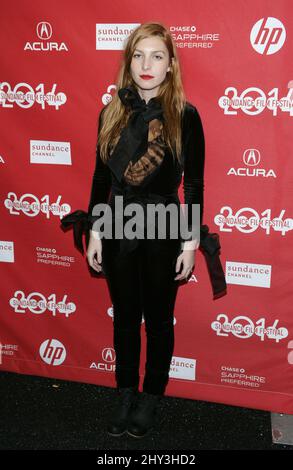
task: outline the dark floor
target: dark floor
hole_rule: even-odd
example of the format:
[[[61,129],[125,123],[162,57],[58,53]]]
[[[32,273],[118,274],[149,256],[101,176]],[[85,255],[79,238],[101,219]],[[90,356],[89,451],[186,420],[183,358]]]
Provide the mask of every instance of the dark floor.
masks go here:
[[[80,449],[109,450],[138,449],[161,450],[172,450],[187,449],[191,450],[234,449],[293,450],[293,446],[272,444],[270,414],[269,412],[188,399],[169,397],[165,396],[161,402],[156,426],[149,436],[139,439],[134,438],[126,434],[120,437],[112,437],[106,434],[107,415],[111,411],[117,391],[113,388],[41,377],[24,375],[7,372],[0,372],[1,397],[0,440],[0,449],[19,450],[23,449],[36,450]]]

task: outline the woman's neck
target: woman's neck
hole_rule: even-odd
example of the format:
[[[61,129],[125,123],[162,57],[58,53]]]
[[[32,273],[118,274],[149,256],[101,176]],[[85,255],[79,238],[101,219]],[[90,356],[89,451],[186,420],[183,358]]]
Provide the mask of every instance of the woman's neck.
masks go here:
[[[158,92],[158,87],[155,88],[151,90],[146,90],[138,88],[138,92],[141,98],[145,100],[147,105],[149,100],[157,96]]]

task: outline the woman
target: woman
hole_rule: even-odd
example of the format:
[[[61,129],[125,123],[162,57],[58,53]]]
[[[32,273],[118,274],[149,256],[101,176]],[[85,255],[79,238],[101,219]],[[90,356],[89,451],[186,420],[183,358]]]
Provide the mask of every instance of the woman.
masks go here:
[[[159,402],[163,396],[169,379],[168,375],[174,347],[174,307],[179,281],[186,281],[193,270],[196,250],[199,246],[199,238],[191,231],[202,223],[203,207],[205,143],[201,120],[195,106],[185,100],[176,50],[169,31],[161,23],[145,23],[135,29],[129,37],[124,52],[124,58],[117,84],[118,92],[102,110],[99,117],[99,134],[96,158],[96,163],[87,215],[89,231],[87,258],[90,267],[99,273],[104,272],[113,304],[114,346],[116,354],[116,368],[115,372],[118,394],[118,402],[109,419],[108,434],[118,436],[126,432],[135,437],[143,437],[153,425]],[[131,203],[137,203],[143,210],[143,235],[151,225],[158,228],[158,223],[146,215],[148,205],[161,203],[165,207],[172,203],[179,207],[178,189],[184,171],[184,201],[188,209],[185,220],[193,236],[187,240],[180,235],[171,239],[169,223],[166,238],[130,238],[124,235],[121,239],[114,235],[118,214],[124,229],[126,225],[125,208]],[[147,355],[143,391],[139,394],[140,335],[143,316],[147,338]],[[223,295],[224,279],[218,258],[217,283],[212,286],[217,296]],[[191,222],[192,204],[200,204],[200,220]],[[99,208],[101,203],[108,203],[102,218]],[[124,200],[120,209],[116,209],[117,195]],[[114,229],[110,237],[104,236],[106,229]],[[110,219],[106,217],[110,208],[112,212]],[[219,248],[219,244],[215,248],[212,257]],[[74,220],[67,217],[67,222]]]
[[[114,312],[114,345],[116,353],[116,380],[121,393],[121,401],[110,419],[108,432],[117,436],[125,431],[129,415],[128,433],[135,436],[143,436],[152,423],[158,399],[164,394],[168,379],[168,374],[174,346],[174,336],[173,315],[175,298],[179,280],[187,279],[193,270],[196,245],[194,241],[185,242],[180,254],[181,240],[143,240],[124,257],[120,256],[121,243],[114,239],[99,239],[98,232],[91,231],[87,255],[90,266],[100,273],[102,261],[112,299]],[[125,138],[115,154],[108,159],[112,163],[105,166],[99,153],[88,212],[91,213],[95,204],[107,201],[112,182],[111,171],[116,179],[115,186],[121,187],[121,182],[136,188],[142,186],[153,194],[165,195],[176,191],[182,175],[178,158],[174,162],[172,156],[164,146],[166,139],[174,135],[173,146],[180,144],[179,135],[180,115],[184,109],[184,97],[176,52],[170,35],[161,24],[144,24],[133,31],[126,45],[123,64],[117,88],[120,92],[105,111],[105,128],[100,129],[100,148],[113,140],[110,136],[119,120],[125,118],[126,111],[142,113],[144,107],[139,104],[143,99],[148,106],[153,98],[160,97],[161,101],[152,100],[152,112],[148,120],[149,130],[147,152],[130,156],[141,157],[135,164],[123,154],[125,147],[128,152],[133,152],[133,145]],[[190,158],[184,169],[186,203],[200,203],[202,208],[203,195],[204,139],[199,116],[195,108],[188,104],[189,123],[193,128],[188,142]],[[138,387],[139,378],[140,332],[143,312],[147,337],[147,361],[142,396],[130,414],[128,412]],[[131,139],[134,132],[139,136],[141,128],[135,121],[131,130]],[[163,116],[167,125],[164,139],[162,131]],[[125,164],[120,168],[119,163],[123,158]],[[179,270],[182,264],[182,272],[176,275]],[[113,199],[109,202],[113,208]],[[133,197],[132,202],[139,200]],[[185,134],[184,141],[189,137]]]

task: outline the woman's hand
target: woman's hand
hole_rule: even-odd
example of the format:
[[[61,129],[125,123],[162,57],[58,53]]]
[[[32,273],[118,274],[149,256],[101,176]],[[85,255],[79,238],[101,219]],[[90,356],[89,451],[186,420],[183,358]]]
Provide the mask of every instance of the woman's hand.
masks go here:
[[[93,232],[95,231],[90,230],[90,237],[87,252],[86,254],[87,258],[89,264],[95,271],[100,272],[102,271],[102,265],[101,267],[102,259],[102,244],[101,240],[98,235],[98,232]],[[96,257],[94,256],[97,255]]]
[[[187,279],[192,272],[194,267],[195,253],[196,249],[183,249],[183,252],[178,256],[176,264],[176,273],[180,271],[180,267],[182,263],[183,265],[182,272],[173,279],[178,280]]]

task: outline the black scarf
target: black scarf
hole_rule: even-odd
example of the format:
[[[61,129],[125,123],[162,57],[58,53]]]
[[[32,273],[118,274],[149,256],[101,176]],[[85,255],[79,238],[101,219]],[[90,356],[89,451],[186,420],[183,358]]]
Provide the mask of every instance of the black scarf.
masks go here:
[[[114,149],[111,156],[107,161],[107,164],[114,174],[119,182],[121,183],[124,173],[130,161],[136,163],[140,157],[147,152],[148,144],[148,140],[149,122],[155,119],[163,120],[163,111],[160,102],[157,97],[151,98],[147,104],[145,100],[141,98],[137,90],[133,86],[129,86],[118,90],[118,95],[124,105],[133,111],[130,116],[127,124],[122,130],[119,140]]]

